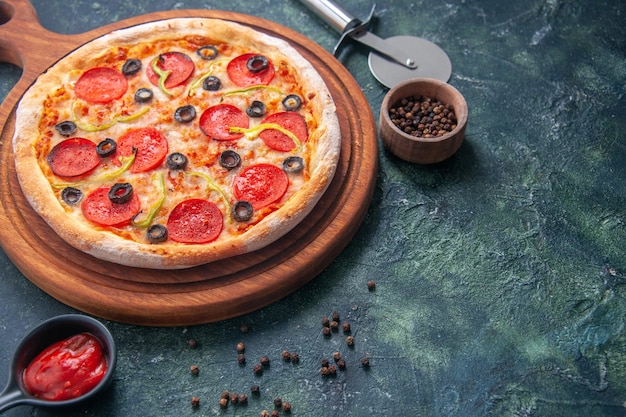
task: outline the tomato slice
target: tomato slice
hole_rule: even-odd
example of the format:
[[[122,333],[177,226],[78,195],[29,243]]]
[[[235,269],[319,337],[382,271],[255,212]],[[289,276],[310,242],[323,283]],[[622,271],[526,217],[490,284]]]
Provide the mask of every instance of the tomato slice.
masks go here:
[[[89,173],[101,164],[101,159],[96,152],[97,145],[87,139],[77,137],[64,140],[53,147],[47,158],[48,163],[53,173],[58,176],[63,177],[75,177],[84,175]]]
[[[172,240],[183,243],[208,243],[217,239],[221,232],[223,227],[223,216],[217,205],[207,200],[199,199],[191,199],[180,202],[171,212],[167,223],[168,235]]]
[[[155,168],[161,164],[167,155],[168,149],[168,142],[164,135],[152,127],[147,127],[143,128],[133,129],[127,131],[118,139],[116,157],[112,159],[116,164],[120,165],[119,157],[128,157],[132,155],[133,149],[137,149],[137,154],[129,172],[135,173],[146,172]]]
[[[288,175],[280,168],[274,165],[268,164],[258,164],[246,168],[236,177],[233,183],[233,189],[235,197],[239,200],[243,200],[249,202],[255,210],[265,207],[281,199],[287,190],[289,183]]]
[[[75,93],[77,97],[91,103],[107,103],[123,96],[126,92],[128,88],[128,84],[124,75],[120,72],[112,68],[104,67],[95,67],[84,72],[79,78],[75,85]]]
[[[230,61],[227,67],[227,72],[229,77],[233,83],[240,87],[248,87],[254,85],[268,85],[274,77],[275,73],[274,67],[270,59],[266,57],[268,63],[267,68],[257,72],[253,72],[248,69],[248,60],[259,55],[257,54],[248,53],[239,56]]]
[[[109,198],[110,187],[99,187],[87,196],[81,205],[81,209],[86,219],[99,225],[111,227],[120,227],[129,224],[132,219],[141,209],[139,198],[135,192],[127,203],[113,203]]]
[[[208,108],[202,114],[200,118],[199,125],[204,134],[213,139],[220,140],[233,140],[242,137],[243,133],[230,133],[230,127],[234,127],[249,128],[249,119],[244,112],[234,105],[222,103]]]
[[[308,139],[308,131],[304,117],[298,113],[292,112],[283,112],[270,115],[264,119],[262,123],[273,123],[278,125],[291,132],[303,143]],[[295,149],[296,145],[292,139],[280,131],[273,129],[267,129],[260,132],[259,136],[267,146],[277,151],[288,152]]]
[[[180,52],[168,52],[159,55],[157,58],[157,67],[163,71],[171,71],[164,83],[165,88],[173,88],[186,82],[195,70],[195,65],[189,56]],[[152,60],[146,69],[146,74],[151,83],[158,87],[160,76],[153,71]]]

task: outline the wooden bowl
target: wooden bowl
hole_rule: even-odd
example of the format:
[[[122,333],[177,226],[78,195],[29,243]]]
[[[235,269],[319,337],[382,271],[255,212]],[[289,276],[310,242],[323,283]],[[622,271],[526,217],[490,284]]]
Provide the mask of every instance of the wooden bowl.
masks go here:
[[[445,82],[439,80],[426,78],[418,78],[403,82],[389,90],[383,100],[380,113],[379,129],[383,144],[396,156],[407,161],[420,164],[431,164],[440,162],[452,156],[460,147],[464,138],[468,115],[468,109],[466,101],[457,89]],[[440,136],[431,138],[412,135],[404,132],[392,122],[389,111],[400,100],[415,96],[429,97],[442,103],[451,105],[456,115],[457,125],[453,130]]]
[[[9,368],[9,383],[0,395],[0,415],[3,411],[18,405],[25,405],[61,409],[69,408],[93,399],[106,389],[113,380],[113,376],[117,360],[117,353],[114,340],[108,329],[96,319],[80,314],[68,314],[54,317],[43,322],[30,331],[21,341],[16,349]],[[49,400],[35,396],[28,391],[25,385],[23,377],[24,372],[33,359],[39,355],[43,350],[55,343],[81,333],[89,333],[95,337],[101,345],[107,364],[106,373],[99,383],[90,390],[76,397],[62,400]]]

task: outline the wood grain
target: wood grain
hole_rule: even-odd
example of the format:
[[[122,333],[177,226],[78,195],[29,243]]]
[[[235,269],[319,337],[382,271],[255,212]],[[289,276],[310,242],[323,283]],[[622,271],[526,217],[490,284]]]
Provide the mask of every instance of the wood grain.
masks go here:
[[[81,311],[111,320],[134,324],[160,326],[188,325],[218,321],[247,313],[272,303],[294,291],[315,277],[334,260],[349,242],[364,218],[374,190],[378,165],[378,151],[376,125],[368,103],[355,80],[334,57],[310,39],[281,25],[255,17],[225,11],[183,10],[153,13],[121,21],[87,33],[67,36],[52,33],[41,27],[32,6],[26,0],[11,0],[4,3],[13,8],[11,20],[0,27],[0,60],[13,63],[23,68],[22,77],[0,107],[0,180],[3,185],[0,191],[0,243],[8,256],[28,279],[54,298]],[[57,236],[30,207],[21,192],[15,172],[11,144],[15,123],[15,109],[20,97],[39,74],[76,47],[113,30],[156,20],[189,16],[217,18],[238,22],[287,40],[313,64],[327,83],[337,105],[342,135],[342,149],[336,175],[327,192],[310,215],[297,227],[274,244],[256,252],[184,270],[158,270],[131,268],[98,260],[75,249]]]

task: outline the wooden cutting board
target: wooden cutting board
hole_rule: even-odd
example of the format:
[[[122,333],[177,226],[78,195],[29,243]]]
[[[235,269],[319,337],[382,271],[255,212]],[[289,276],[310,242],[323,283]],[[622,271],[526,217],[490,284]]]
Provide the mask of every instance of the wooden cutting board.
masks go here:
[[[315,277],[334,260],[349,242],[362,222],[372,197],[378,169],[378,149],[376,125],[369,105],[356,81],[334,57],[313,41],[290,29],[264,19],[225,11],[203,10],[182,10],[153,13],[121,21],[83,34],[67,35],[53,33],[42,27],[31,4],[25,0],[3,0],[0,4],[0,31],[0,61],[13,63],[23,69],[22,77],[0,107],[0,182],[0,243],[5,252],[27,278],[44,291],[61,302],[84,312],[107,319],[133,324],[160,326],[189,325],[218,321],[247,313],[272,303],[294,291]],[[159,270],[132,268],[102,261],[78,251],[57,236],[31,208],[22,193],[15,173],[11,141],[14,131],[16,106],[23,93],[39,75],[69,52],[97,37],[114,30],[142,23],[177,17],[208,17],[234,21],[287,40],[313,64],[328,84],[337,106],[342,135],[342,150],[336,174],[328,190],[311,214],[295,229],[273,244],[256,252],[184,270]]]

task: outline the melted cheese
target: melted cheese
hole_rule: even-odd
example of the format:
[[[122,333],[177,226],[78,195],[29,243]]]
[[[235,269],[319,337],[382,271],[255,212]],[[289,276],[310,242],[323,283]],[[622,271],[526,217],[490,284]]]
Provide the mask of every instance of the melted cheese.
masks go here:
[[[252,164],[267,163],[282,166],[283,159],[295,153],[277,152],[267,147],[260,138],[249,139],[245,137],[231,141],[216,141],[203,134],[199,127],[200,114],[209,107],[221,103],[229,103],[244,111],[255,100],[263,101],[267,109],[266,115],[282,111],[282,99],[289,94],[298,94],[304,103],[298,111],[305,117],[311,141],[315,141],[317,124],[307,98],[316,96],[314,91],[306,91],[286,57],[270,56],[277,73],[269,87],[242,91],[230,81],[226,71],[227,63],[236,56],[249,52],[263,54],[263,51],[252,51],[229,45],[217,45],[221,54],[214,60],[203,60],[194,52],[200,47],[211,43],[203,37],[193,37],[178,43],[168,41],[137,45],[126,49],[114,48],[96,61],[90,63],[90,67],[110,66],[120,70],[125,60],[129,58],[142,59],[142,68],[139,73],[128,77],[129,90],[121,99],[105,104],[90,104],[75,97],[73,87],[82,71],[73,71],[67,74],[61,86],[46,99],[44,115],[40,122],[41,138],[38,144],[40,166],[52,185],[62,205],[79,221],[85,221],[79,205],[71,206],[61,200],[61,184],[69,182],[53,175],[47,165],[46,157],[49,149],[64,139],[54,128],[57,122],[73,119],[81,126],[73,136],[84,137],[97,144],[106,138],[117,139],[129,129],[152,125],[168,139],[169,153],[178,152],[185,154],[189,161],[186,171],[201,174],[197,175],[168,170],[165,161],[155,170],[145,173],[134,174],[127,172],[115,180],[98,181],[106,173],[119,169],[109,158],[104,158],[101,165],[89,177],[67,183],[80,189],[85,196],[99,186],[121,182],[130,182],[141,201],[142,212],[136,218],[142,218],[162,195],[157,178],[158,171],[164,175],[166,191],[165,202],[154,218],[153,224],[166,224],[169,213],[177,203],[189,198],[205,198],[217,204],[224,216],[224,228],[221,238],[240,234],[278,208],[300,189],[309,176],[307,169],[309,146],[305,146],[301,154],[305,162],[305,171],[295,174],[289,174],[290,186],[281,201],[256,212],[248,223],[239,223],[231,219],[229,209],[236,202],[232,190],[233,180],[240,170]],[[146,76],[146,69],[157,55],[171,51],[185,52],[194,62],[195,70],[185,85],[172,88],[170,96],[151,83]],[[231,171],[219,166],[219,154],[227,149],[232,149],[242,156],[242,166]],[[111,231],[123,237],[146,243],[145,229],[129,226]],[[196,118],[188,123],[178,123],[173,118],[176,108],[189,104],[195,106]],[[217,92],[202,90],[201,80],[208,74],[218,77],[223,85]],[[134,101],[134,93],[140,88],[150,88],[155,95],[149,104],[139,104]],[[250,128],[257,126],[263,118],[250,118]],[[207,177],[218,186],[219,192],[212,188]]]

